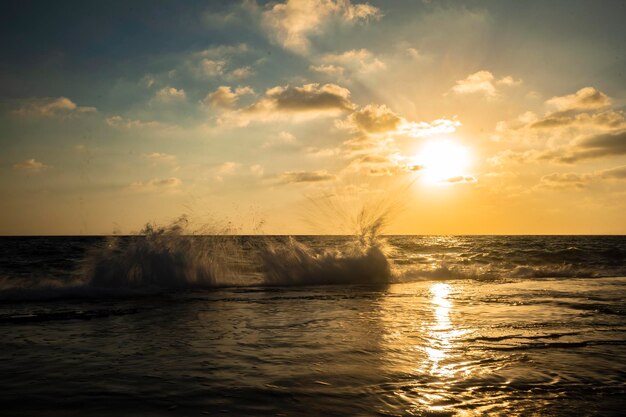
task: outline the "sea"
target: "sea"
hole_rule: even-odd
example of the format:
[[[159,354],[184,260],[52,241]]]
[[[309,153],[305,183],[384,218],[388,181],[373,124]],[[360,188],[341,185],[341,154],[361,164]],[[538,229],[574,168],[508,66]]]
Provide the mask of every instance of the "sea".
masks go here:
[[[626,236],[380,236],[370,232],[351,236],[240,236],[188,234],[176,227],[147,229],[139,236],[77,237],[0,237],[0,415],[5,416],[189,416],[199,415],[276,416],[621,416],[626,410]]]

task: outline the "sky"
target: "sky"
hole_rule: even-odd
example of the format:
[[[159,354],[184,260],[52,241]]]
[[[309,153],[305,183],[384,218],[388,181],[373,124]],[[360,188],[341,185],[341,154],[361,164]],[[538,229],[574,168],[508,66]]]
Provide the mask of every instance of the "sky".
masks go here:
[[[0,12],[0,235],[20,235],[133,233],[149,221],[164,225],[184,214],[196,225],[227,224],[238,233],[300,234],[345,233],[338,221],[364,206],[394,206],[387,232],[395,234],[626,234],[626,25],[626,1],[400,1],[319,0],[259,1],[36,1],[2,2]]]

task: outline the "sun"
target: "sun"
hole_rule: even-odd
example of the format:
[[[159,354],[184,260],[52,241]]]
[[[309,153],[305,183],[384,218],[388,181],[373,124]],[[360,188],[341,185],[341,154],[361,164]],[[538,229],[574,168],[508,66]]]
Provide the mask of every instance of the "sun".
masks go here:
[[[467,171],[471,162],[470,153],[466,147],[450,139],[442,139],[426,142],[414,158],[416,163],[423,167],[422,174],[422,179],[429,184],[452,184],[456,178],[467,176]]]

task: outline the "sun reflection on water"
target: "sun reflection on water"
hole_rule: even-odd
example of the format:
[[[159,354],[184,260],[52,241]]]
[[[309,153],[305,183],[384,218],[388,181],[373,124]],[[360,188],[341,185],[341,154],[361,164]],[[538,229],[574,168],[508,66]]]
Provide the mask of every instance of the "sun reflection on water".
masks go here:
[[[386,364],[386,372],[391,372],[403,380],[402,387],[394,392],[396,401],[403,403],[411,413],[449,413],[453,411],[463,414],[458,408],[460,403],[459,392],[464,380],[471,378],[475,370],[465,354],[463,335],[470,331],[456,314],[454,301],[462,287],[455,283],[437,282],[411,284],[414,296],[408,297],[396,296],[395,289],[399,294],[406,293],[406,287],[390,288],[390,297],[386,299],[383,317],[386,329],[385,350],[389,355]]]
[[[430,362],[430,374],[440,376],[452,376],[452,370],[447,366],[441,364],[448,356],[447,352],[451,347],[453,332],[450,316],[451,303],[448,298],[451,288],[449,284],[443,283],[435,283],[430,287],[431,301],[433,307],[434,321],[429,327],[428,332],[428,338],[430,341],[430,345],[423,347],[426,353]]]

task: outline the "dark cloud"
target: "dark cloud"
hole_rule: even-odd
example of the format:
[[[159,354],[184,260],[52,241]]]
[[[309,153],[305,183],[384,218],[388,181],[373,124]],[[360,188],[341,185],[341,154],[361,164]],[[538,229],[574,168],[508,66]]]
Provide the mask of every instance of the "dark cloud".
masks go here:
[[[382,133],[396,130],[399,127],[403,120],[386,106],[369,105],[349,115],[346,123],[350,128],[368,133]]]
[[[335,84],[325,84],[321,86],[318,84],[306,84],[300,87],[278,86],[267,90],[265,96],[256,103],[246,109],[249,112],[291,112],[295,113],[302,112],[310,112],[341,111],[352,110],[355,106],[350,100],[350,91]]]
[[[603,171],[600,174],[601,177],[607,179],[626,179],[626,165],[614,168]]]
[[[626,154],[626,130],[614,133],[607,133],[595,135],[585,138],[576,143],[572,148],[566,151],[564,155],[554,157],[560,162],[569,163],[573,163],[582,160],[613,156]]]
[[[622,111],[606,111],[594,114],[586,113],[572,114],[572,112],[563,112],[553,113],[542,119],[531,124],[530,127],[544,129],[558,128],[568,126],[572,126],[579,127],[586,126],[604,129],[618,129],[626,126],[626,120]]]
[[[291,171],[285,172],[280,175],[280,181],[282,184],[299,183],[311,183],[329,181],[336,179],[335,175],[331,174],[324,170],[319,170],[317,171]]]
[[[560,189],[582,189],[586,187],[589,182],[593,179],[593,175],[589,174],[565,173],[553,173],[544,176],[541,178],[537,188]]]

